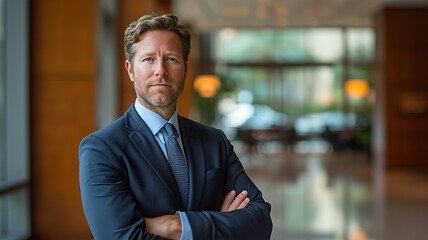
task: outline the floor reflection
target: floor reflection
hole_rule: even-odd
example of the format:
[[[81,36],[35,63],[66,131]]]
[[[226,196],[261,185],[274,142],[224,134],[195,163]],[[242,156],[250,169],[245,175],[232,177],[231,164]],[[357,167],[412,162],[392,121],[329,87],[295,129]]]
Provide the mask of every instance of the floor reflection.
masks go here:
[[[352,240],[378,239],[393,240],[409,239],[416,240],[428,239],[428,191],[428,174],[405,171],[396,171],[384,172],[380,170],[376,170],[368,160],[366,153],[352,151],[332,152],[327,144],[322,142],[312,141],[300,143],[292,149],[283,149],[274,143],[266,143],[257,147],[257,151],[247,152],[245,146],[238,142],[233,143],[248,173],[263,192],[264,198],[272,204],[272,217],[274,224],[272,239],[309,240],[337,239]]]

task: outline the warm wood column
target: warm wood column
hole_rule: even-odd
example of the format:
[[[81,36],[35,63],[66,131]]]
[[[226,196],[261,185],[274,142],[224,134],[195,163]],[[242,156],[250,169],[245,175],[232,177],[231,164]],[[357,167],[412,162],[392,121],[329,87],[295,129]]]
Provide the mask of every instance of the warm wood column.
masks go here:
[[[33,239],[87,239],[91,237],[82,209],[78,181],[78,160],[77,151],[80,140],[91,131],[95,130],[95,121],[96,111],[95,107],[96,65],[96,13],[97,1],[67,1],[37,0],[30,3],[31,25],[30,45],[31,53],[30,65],[31,125],[32,204],[32,221]]]
[[[378,56],[377,80],[375,85],[376,89],[376,105],[374,109],[375,120],[373,130],[376,153],[385,160],[385,167],[397,168],[428,169],[428,70],[428,8],[404,7],[386,7],[376,15],[376,25]]]

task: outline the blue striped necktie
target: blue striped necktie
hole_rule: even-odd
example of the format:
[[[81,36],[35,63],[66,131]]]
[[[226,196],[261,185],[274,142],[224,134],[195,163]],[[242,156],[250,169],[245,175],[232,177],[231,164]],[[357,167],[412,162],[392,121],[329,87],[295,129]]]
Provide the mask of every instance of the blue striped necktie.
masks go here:
[[[175,128],[171,123],[167,123],[164,127],[167,136],[165,140],[168,160],[177,183],[180,191],[183,203],[186,208],[187,205],[188,196],[189,188],[189,182],[188,169],[183,152],[177,140],[178,134]]]

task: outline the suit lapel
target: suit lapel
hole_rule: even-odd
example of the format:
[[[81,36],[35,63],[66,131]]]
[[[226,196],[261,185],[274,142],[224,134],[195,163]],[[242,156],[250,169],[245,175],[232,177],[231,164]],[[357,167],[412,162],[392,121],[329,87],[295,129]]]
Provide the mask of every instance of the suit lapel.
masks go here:
[[[205,158],[203,145],[201,136],[197,132],[192,130],[191,125],[182,118],[180,117],[179,119],[181,138],[189,169],[190,184],[188,210],[196,209],[201,199],[205,182]]]
[[[134,145],[138,152],[142,155],[142,159],[146,161],[153,171],[158,176],[160,180],[170,192],[174,198],[177,205],[178,209],[182,209],[183,205],[181,199],[177,184],[175,180],[172,172],[166,158],[163,153],[156,140],[145,123],[146,122],[142,121],[135,109],[133,108],[129,110],[126,115],[126,126],[134,131],[128,136],[130,140]]]

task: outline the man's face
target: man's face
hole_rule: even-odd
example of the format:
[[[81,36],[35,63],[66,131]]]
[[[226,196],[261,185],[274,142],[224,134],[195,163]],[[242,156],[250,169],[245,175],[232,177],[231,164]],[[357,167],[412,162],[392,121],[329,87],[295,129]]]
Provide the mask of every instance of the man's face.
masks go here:
[[[175,108],[176,102],[183,90],[186,72],[182,51],[183,46],[178,36],[174,32],[162,31],[148,31],[139,36],[139,40],[136,44],[135,55],[132,63],[126,60],[125,64],[129,77],[134,83],[134,87],[136,91],[137,97],[141,104],[150,109],[156,109],[162,107],[169,107],[173,106]]]

